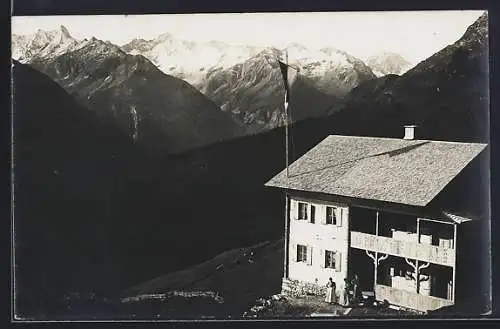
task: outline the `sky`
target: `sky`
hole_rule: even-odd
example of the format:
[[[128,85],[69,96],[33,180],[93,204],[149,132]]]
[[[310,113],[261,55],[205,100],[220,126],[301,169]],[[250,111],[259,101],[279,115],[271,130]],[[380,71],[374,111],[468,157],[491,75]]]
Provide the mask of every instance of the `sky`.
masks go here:
[[[340,12],[318,13],[252,13],[230,14],[189,14],[90,16],[50,16],[12,17],[12,34],[33,34],[37,29],[52,30],[64,25],[75,39],[95,38],[121,45],[135,38],[152,39],[163,33],[169,33],[177,38],[199,42],[216,40],[234,44],[281,47],[293,42],[297,42],[313,50],[329,47],[333,47],[344,51],[363,60],[372,55],[384,51],[398,53],[414,64],[427,58],[436,52],[459,39],[468,28],[484,11],[411,11],[407,12]]]

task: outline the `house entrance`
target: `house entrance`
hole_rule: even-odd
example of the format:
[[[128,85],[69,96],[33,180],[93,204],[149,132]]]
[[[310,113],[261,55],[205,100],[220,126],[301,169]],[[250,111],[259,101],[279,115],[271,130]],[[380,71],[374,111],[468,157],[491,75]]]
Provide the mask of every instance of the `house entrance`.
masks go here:
[[[364,250],[356,249],[351,247],[350,254],[350,261],[349,272],[348,274],[351,279],[357,274],[358,275],[360,287],[361,291],[374,291],[374,267],[373,260],[368,256]]]

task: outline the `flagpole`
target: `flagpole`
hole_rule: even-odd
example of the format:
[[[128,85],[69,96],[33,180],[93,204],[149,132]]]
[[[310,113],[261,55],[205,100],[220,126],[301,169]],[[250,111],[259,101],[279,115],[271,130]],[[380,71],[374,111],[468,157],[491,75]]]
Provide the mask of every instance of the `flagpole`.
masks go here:
[[[289,177],[289,146],[288,125],[288,88],[285,88],[285,98],[284,102],[285,114],[285,125],[286,145],[286,175],[288,179]],[[289,51],[285,50],[285,62],[287,70],[288,70],[288,52]],[[288,84],[288,74],[286,83]]]

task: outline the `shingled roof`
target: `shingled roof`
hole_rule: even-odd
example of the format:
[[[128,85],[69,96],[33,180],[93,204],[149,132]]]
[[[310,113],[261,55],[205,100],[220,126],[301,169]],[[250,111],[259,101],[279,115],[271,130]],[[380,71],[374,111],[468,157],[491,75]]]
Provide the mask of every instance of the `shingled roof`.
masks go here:
[[[487,146],[486,144],[420,140],[331,135],[289,166],[289,175],[287,179],[286,168],[264,185],[289,189],[323,193],[356,198],[384,201],[416,206],[425,206],[473,160]]]

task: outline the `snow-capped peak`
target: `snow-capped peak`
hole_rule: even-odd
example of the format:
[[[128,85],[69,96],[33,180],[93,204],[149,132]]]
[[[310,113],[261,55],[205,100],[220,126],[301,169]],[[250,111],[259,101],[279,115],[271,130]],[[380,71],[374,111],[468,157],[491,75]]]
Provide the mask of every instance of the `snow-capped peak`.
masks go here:
[[[12,57],[24,63],[29,62],[35,58],[42,58],[53,57],[68,51],[78,43],[78,40],[73,38],[65,26],[61,25],[56,29],[47,31],[39,29],[38,28],[34,34],[23,36],[17,36],[13,35]]]
[[[287,50],[292,51],[305,51],[308,49],[303,45],[302,44],[295,42],[291,42],[286,48]]]
[[[63,42],[69,39],[73,39],[68,30],[65,26],[61,25],[58,29],[46,31],[39,29],[36,32],[32,37],[31,44],[42,44],[52,42]]]
[[[156,40],[159,42],[162,42],[173,39],[173,38],[172,34],[171,34],[167,32],[168,33],[163,33],[158,36]]]
[[[402,74],[408,70],[412,66],[410,62],[403,57],[402,55],[395,53],[387,51],[381,51],[367,58],[366,63],[373,71],[377,76],[382,76],[388,74]]]
[[[59,29],[60,33],[61,31],[62,36],[64,36],[66,38],[72,38],[71,34],[70,33],[67,28],[63,25],[61,25]]]

